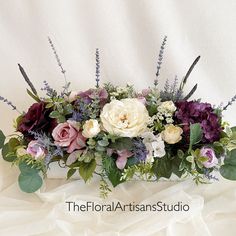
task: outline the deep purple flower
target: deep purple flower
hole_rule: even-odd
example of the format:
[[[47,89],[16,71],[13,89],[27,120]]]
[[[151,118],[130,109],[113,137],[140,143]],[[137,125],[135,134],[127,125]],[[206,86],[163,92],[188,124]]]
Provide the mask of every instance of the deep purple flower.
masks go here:
[[[24,115],[22,119],[18,125],[17,130],[18,131],[25,135],[25,136],[30,138],[32,135],[28,132],[32,131],[37,132],[49,133],[54,129],[57,124],[56,120],[49,117],[51,110],[45,108],[45,103],[41,102],[37,103],[35,103],[30,107],[25,115]]]
[[[203,131],[203,137],[202,142],[207,143],[211,143],[220,139],[220,133],[222,130],[220,123],[220,117],[219,117],[214,113],[214,109],[212,108],[211,104],[207,103],[203,103],[195,101],[180,101],[175,104],[177,108],[177,110],[175,114],[175,119],[177,123],[182,124],[183,124],[183,129],[185,136],[188,140],[190,129],[190,124],[199,123],[200,123],[201,127]]]

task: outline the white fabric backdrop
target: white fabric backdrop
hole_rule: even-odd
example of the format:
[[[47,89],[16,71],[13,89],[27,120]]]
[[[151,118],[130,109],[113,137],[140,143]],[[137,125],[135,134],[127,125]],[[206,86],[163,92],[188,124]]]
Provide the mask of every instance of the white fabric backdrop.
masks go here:
[[[196,82],[200,85],[194,97],[217,104],[226,101],[236,93],[235,77],[236,73],[236,2],[232,0],[225,1],[221,0],[182,0],[178,1],[170,0],[104,0],[96,1],[88,0],[52,1],[40,0],[8,1],[0,0],[0,95],[4,96],[15,103],[19,109],[26,109],[33,102],[25,93],[25,85],[17,68],[17,63],[21,63],[37,87],[40,88],[44,79],[58,89],[63,85],[63,79],[48,45],[47,36],[52,38],[67,72],[67,76],[75,90],[82,90],[94,85],[94,56],[95,48],[100,48],[102,63],[102,81],[109,81],[121,85],[127,82],[134,83],[137,89],[141,89],[152,84],[155,77],[157,55],[163,36],[168,34],[168,46],[166,50],[160,79],[173,79],[176,74],[181,79],[196,56],[200,54],[202,58],[192,74],[188,86],[189,90]],[[81,180],[69,182],[59,179],[48,179],[41,191],[36,194],[26,194],[21,192],[16,183],[18,171],[0,160],[0,235],[19,236],[38,235],[42,236],[51,235],[63,236],[76,235],[161,235],[171,236],[188,235],[203,236],[236,235],[236,183],[224,180],[210,185],[196,186],[188,181],[177,183],[128,183],[116,188],[106,201],[112,201],[154,203],[158,200],[171,202],[180,200],[191,205],[191,211],[186,214],[149,213],[70,213],[65,208],[65,200],[72,199],[80,202],[90,200],[100,202],[98,195],[98,183],[96,179],[89,185],[85,185]],[[8,109],[4,104],[0,104],[0,127],[7,135],[12,132],[12,121],[16,114]],[[225,114],[225,119],[236,125],[235,104]]]

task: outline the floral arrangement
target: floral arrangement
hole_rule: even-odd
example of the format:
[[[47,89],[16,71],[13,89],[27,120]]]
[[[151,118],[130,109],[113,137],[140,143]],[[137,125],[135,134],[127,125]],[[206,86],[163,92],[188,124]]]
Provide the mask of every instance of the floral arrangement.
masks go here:
[[[163,59],[163,54],[166,41],[166,36],[162,44],[158,58],[156,78],[153,86],[138,92],[130,85],[120,87],[109,84],[100,85],[100,61],[98,48],[96,52],[96,86],[86,91],[77,92],[69,89],[70,85],[67,81],[66,74],[53,43],[49,37],[49,42],[65,80],[65,84],[60,94],[55,90],[44,80],[44,86],[41,90],[46,93],[46,97],[40,97],[38,92],[35,88],[21,65],[19,65],[20,72],[29,86],[27,92],[35,101],[26,112],[21,112],[7,99],[0,97],[2,101],[20,113],[14,123],[15,133],[7,138],[0,130],[0,144],[3,159],[19,167],[20,173],[18,180],[21,190],[29,193],[34,192],[40,188],[52,162],[57,162],[61,168],[68,168],[67,180],[77,172],[86,183],[95,175],[100,175],[100,190],[101,196],[105,197],[111,189],[111,184],[114,187],[123,182],[138,179],[149,181],[157,181],[161,178],[170,178],[173,173],[180,178],[191,176],[196,183],[208,183],[218,178],[213,174],[218,171],[224,177],[231,180],[236,180],[236,127],[230,128],[228,123],[222,121],[222,114],[236,99],[236,95],[224,106],[213,106],[200,100],[189,100],[197,88],[196,84],[189,93],[184,94],[184,88],[189,76],[200,57],[196,58],[180,84],[176,78],[172,84],[167,80],[163,89],[158,88],[158,79]]]

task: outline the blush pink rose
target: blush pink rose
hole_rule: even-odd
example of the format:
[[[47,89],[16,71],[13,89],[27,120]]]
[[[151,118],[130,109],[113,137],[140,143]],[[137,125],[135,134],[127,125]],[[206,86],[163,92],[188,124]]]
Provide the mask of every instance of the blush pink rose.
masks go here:
[[[70,121],[68,120],[67,122],[58,124],[54,129],[52,133],[52,135],[55,141],[54,143],[59,146],[63,147],[67,147],[67,151],[68,153],[72,153],[75,150],[84,148],[86,145],[85,143],[86,139],[82,134],[79,129],[76,125],[76,122]]]
[[[26,152],[36,159],[36,160],[40,158],[44,158],[46,154],[46,150],[45,149],[38,141],[34,140],[32,140],[28,145],[27,150],[26,148]]]

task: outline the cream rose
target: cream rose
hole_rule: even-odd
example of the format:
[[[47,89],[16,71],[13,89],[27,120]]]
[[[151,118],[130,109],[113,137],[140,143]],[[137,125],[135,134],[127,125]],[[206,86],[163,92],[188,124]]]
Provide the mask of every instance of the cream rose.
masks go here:
[[[174,103],[172,102],[174,101],[164,101],[166,102],[162,102],[160,106],[160,108],[161,108],[168,111],[169,112],[174,113],[176,109],[176,107]]]
[[[128,98],[120,100],[113,100],[109,103],[104,106],[102,112],[100,116],[103,127],[107,132],[123,137],[135,137],[140,135],[146,131],[148,122],[149,122],[149,117],[148,112],[144,104],[139,101],[138,99],[134,98]]]
[[[97,120],[93,119],[89,119],[91,120],[87,120],[83,126],[83,128],[82,135],[87,138],[92,138],[96,136],[100,131],[100,126]]]
[[[169,144],[174,144],[179,142],[182,138],[182,136],[181,136],[183,132],[182,128],[175,126],[172,124],[165,126],[165,130],[163,131],[162,132],[162,137],[165,142]]]

